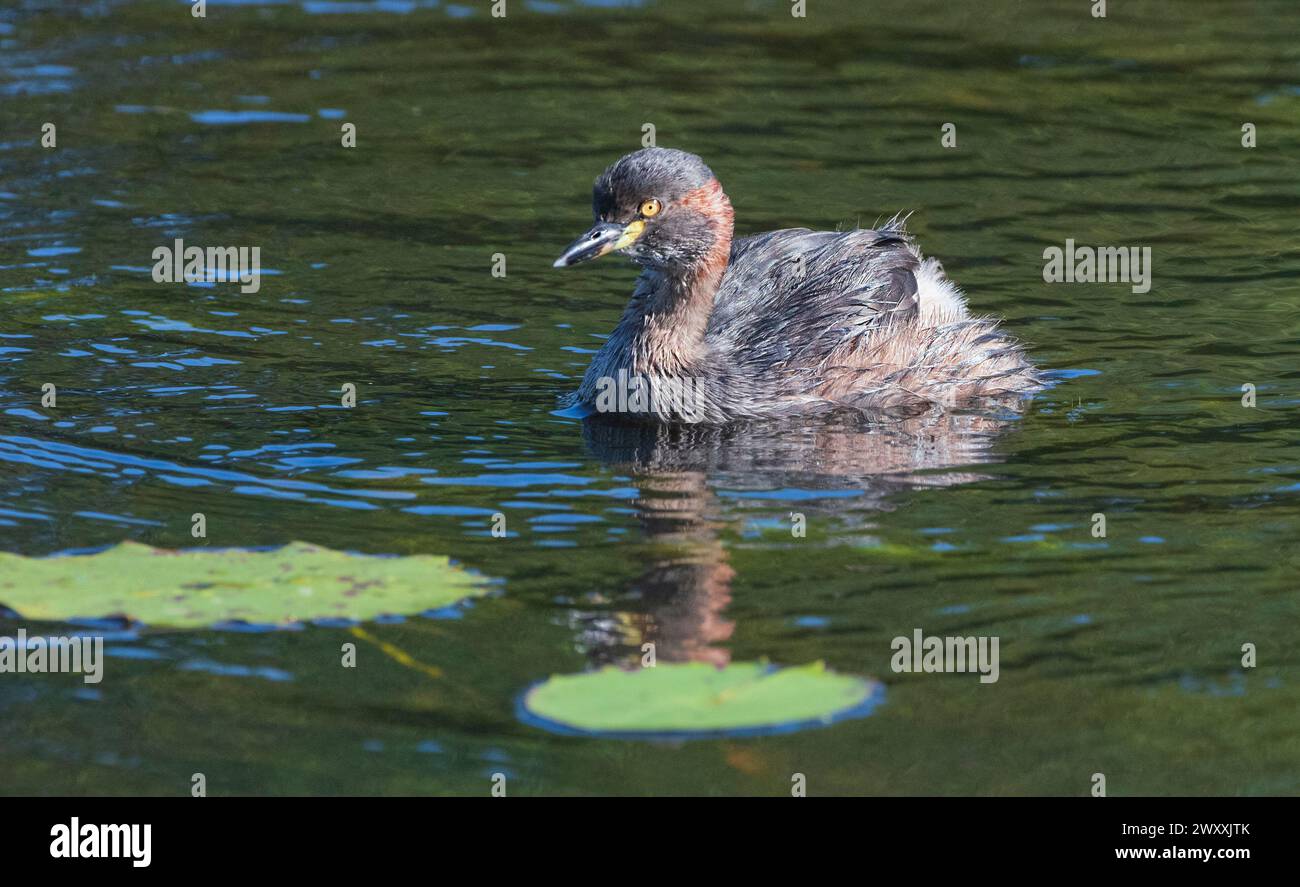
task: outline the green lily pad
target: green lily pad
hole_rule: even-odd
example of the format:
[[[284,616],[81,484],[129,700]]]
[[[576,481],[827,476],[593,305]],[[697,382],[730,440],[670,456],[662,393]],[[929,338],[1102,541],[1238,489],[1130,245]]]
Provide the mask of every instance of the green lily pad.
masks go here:
[[[521,719],[552,732],[610,738],[699,738],[765,735],[827,725],[841,719],[868,715],[883,699],[883,686],[875,681],[828,671],[821,662],[791,668],[776,668],[765,662],[733,663],[721,669],[705,663],[661,664],[654,667],[628,671],[612,666],[583,674],[554,676],[528,690],[519,703]]]
[[[0,603],[27,619],[57,621],[78,618],[121,616],[152,625],[190,628],[228,622],[279,625],[324,619],[361,621],[388,614],[408,614],[441,607],[488,591],[483,580],[454,566],[443,556],[380,557],[351,555],[298,541],[271,551],[228,549],[172,551],[128,541],[96,554],[34,558],[0,552]]]

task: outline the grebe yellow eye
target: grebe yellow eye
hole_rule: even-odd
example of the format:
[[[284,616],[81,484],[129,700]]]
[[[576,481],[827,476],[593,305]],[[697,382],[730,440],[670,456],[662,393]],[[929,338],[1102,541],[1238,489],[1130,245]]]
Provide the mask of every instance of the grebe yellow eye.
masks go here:
[[[651,198],[642,202],[639,209],[640,214],[644,217],[648,218],[656,215],[661,211],[662,206],[659,200]]]

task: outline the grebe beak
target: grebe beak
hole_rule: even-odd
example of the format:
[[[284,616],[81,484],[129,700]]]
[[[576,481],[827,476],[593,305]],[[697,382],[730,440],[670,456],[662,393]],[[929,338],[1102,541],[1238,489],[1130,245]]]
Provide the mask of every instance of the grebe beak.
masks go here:
[[[592,260],[613,251],[631,246],[643,232],[645,223],[639,219],[631,222],[627,226],[606,222],[598,222],[588,231],[567,247],[559,258],[553,263],[553,267],[561,268]]]

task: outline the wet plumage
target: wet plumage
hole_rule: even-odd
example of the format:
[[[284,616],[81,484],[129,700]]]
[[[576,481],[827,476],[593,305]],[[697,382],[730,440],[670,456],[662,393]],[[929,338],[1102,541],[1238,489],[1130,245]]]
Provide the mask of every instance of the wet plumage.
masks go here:
[[[585,375],[575,399],[587,408],[652,421],[722,423],[852,409],[869,413],[918,413],[934,407],[964,406],[983,400],[1013,401],[1039,388],[1037,373],[1019,345],[990,319],[970,316],[963,297],[934,259],[924,259],[898,218],[876,229],[830,232],[786,229],[733,240],[731,204],[711,171],[694,154],[652,147],[623,157],[597,179],[592,198],[597,224],[555,263],[562,267],[618,250],[644,267],[624,314]],[[636,404],[609,396],[611,390],[635,378],[646,395]]]

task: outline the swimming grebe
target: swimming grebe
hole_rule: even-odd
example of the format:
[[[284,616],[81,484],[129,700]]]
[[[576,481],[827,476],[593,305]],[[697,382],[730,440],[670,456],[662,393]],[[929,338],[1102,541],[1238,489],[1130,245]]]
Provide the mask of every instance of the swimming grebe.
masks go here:
[[[1021,347],[990,319],[970,317],[963,296],[934,259],[924,259],[897,217],[879,228],[836,232],[785,229],[733,240],[733,209],[717,178],[698,156],[675,149],[647,148],[622,157],[596,179],[593,191],[594,226],[566,249],[554,266],[567,267],[617,250],[644,268],[620,321],[587,370],[575,400],[587,409],[651,421],[725,423],[851,408],[870,413],[910,412],[1028,394],[1041,386]]]

